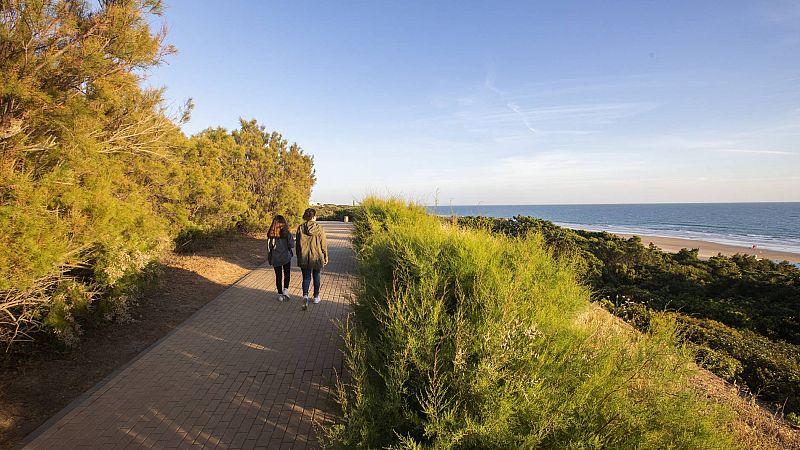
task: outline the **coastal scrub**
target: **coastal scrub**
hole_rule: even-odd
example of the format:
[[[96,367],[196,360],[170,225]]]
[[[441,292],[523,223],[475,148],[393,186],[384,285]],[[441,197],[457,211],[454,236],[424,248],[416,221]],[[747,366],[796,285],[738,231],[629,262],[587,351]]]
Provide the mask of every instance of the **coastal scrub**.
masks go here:
[[[728,431],[729,415],[723,408],[700,397],[685,385],[693,368],[689,357],[676,350],[672,323],[655,324],[649,336],[633,332],[590,303],[588,289],[576,281],[572,259],[567,254],[555,259],[546,249],[539,234],[515,238],[443,224],[420,208],[397,200],[366,199],[357,224],[355,242],[359,259],[361,281],[352,319],[343,325],[350,379],[340,384],[339,397],[344,421],[328,431],[329,446],[352,448],[727,448],[736,447]]]

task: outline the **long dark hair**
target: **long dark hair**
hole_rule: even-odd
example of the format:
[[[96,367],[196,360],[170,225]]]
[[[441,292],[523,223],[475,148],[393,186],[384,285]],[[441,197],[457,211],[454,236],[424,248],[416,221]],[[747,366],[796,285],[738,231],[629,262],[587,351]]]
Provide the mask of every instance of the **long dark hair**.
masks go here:
[[[307,208],[304,212],[302,216],[305,221],[313,220],[312,219],[316,217],[316,210],[313,208]]]
[[[267,235],[270,238],[283,238],[288,236],[289,231],[287,222],[284,216],[278,214],[273,220],[268,232]]]

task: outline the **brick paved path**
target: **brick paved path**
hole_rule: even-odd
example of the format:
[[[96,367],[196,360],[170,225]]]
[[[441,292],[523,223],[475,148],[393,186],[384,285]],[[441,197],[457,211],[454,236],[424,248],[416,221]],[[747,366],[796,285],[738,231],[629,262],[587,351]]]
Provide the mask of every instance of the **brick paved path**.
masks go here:
[[[256,269],[192,316],[171,334],[146,351],[126,367],[102,382],[41,427],[29,437],[25,448],[174,448],[178,447],[239,448],[317,448],[315,424],[328,423],[332,418],[331,388],[343,365],[338,329],[332,320],[344,318],[349,310],[348,301],[355,264],[349,240],[351,225],[342,223],[323,223],[327,234],[331,262],[322,275],[322,304],[310,305],[308,311],[301,311],[301,274],[293,267],[290,293],[294,300],[282,303],[277,301],[272,268],[268,266]]]

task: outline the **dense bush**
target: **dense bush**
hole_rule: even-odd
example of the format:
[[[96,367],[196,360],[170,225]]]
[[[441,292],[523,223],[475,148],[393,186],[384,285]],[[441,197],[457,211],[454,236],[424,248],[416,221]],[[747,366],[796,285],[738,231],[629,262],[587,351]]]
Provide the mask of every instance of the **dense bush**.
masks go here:
[[[242,121],[239,131],[209,130],[187,139],[176,124],[187,117],[189,107],[178,117],[170,116],[162,103],[162,90],[141,87],[146,70],[160,63],[174,49],[164,44],[164,32],[152,32],[148,21],[161,12],[160,0],[103,1],[43,0],[32,1],[8,0],[0,8],[0,343],[8,349],[12,342],[31,339],[43,329],[70,345],[75,343],[86,320],[122,318],[149,265],[179,237],[185,242],[194,234],[236,227],[248,229],[263,227],[274,212],[296,217],[306,204],[314,181],[313,160],[298,148],[253,122]]]
[[[261,230],[268,227],[274,214],[283,214],[291,221],[297,222],[308,201],[315,180],[312,157],[306,154],[295,144],[289,144],[279,133],[267,131],[254,120],[250,121],[240,120],[240,128],[231,132],[221,128],[208,129],[193,136],[177,150],[181,163],[178,173],[181,181],[180,190],[185,193],[180,202],[180,206],[188,211],[184,233],[186,238],[209,231],[236,228],[242,230]]]
[[[553,252],[573,254],[580,257],[581,278],[593,288],[593,297],[603,303],[610,311],[643,330],[647,330],[651,316],[669,316],[678,323],[686,340],[696,351],[698,362],[721,377],[745,386],[765,400],[785,407],[786,412],[800,412],[800,269],[788,263],[757,259],[748,255],[716,256],[706,261],[698,259],[697,250],[684,249],[675,254],[666,253],[653,246],[645,247],[639,238],[624,238],[607,233],[565,229],[543,220],[527,217],[508,219],[467,217],[456,219],[461,225],[518,237],[530,232],[540,233]]]
[[[315,207],[318,220],[327,221],[343,221],[346,216],[350,222],[357,220],[361,210],[361,206],[355,206],[326,204]]]
[[[719,407],[705,402],[685,385],[691,364],[674,349],[670,324],[651,324],[652,333],[641,336],[619,326],[609,314],[589,305],[589,291],[576,282],[569,258],[552,258],[537,235],[513,238],[444,225],[421,209],[398,201],[363,201],[363,215],[356,225],[356,243],[362,280],[352,320],[345,326],[346,356],[351,381],[341,386],[340,395],[344,422],[330,430],[330,445],[349,448],[733,448],[734,444],[726,432],[726,419]]]

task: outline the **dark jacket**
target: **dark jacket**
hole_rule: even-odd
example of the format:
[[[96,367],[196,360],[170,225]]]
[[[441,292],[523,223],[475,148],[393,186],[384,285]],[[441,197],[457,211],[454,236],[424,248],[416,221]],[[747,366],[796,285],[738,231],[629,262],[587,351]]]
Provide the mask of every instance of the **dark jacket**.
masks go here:
[[[297,231],[296,246],[297,263],[301,268],[312,269],[320,269],[328,263],[328,251],[326,237],[323,227],[314,221],[307,221],[298,227]]]
[[[268,238],[267,242],[268,252],[268,262],[273,266],[282,266],[290,262],[293,255],[294,239],[291,233],[287,233],[287,237],[277,238]]]

